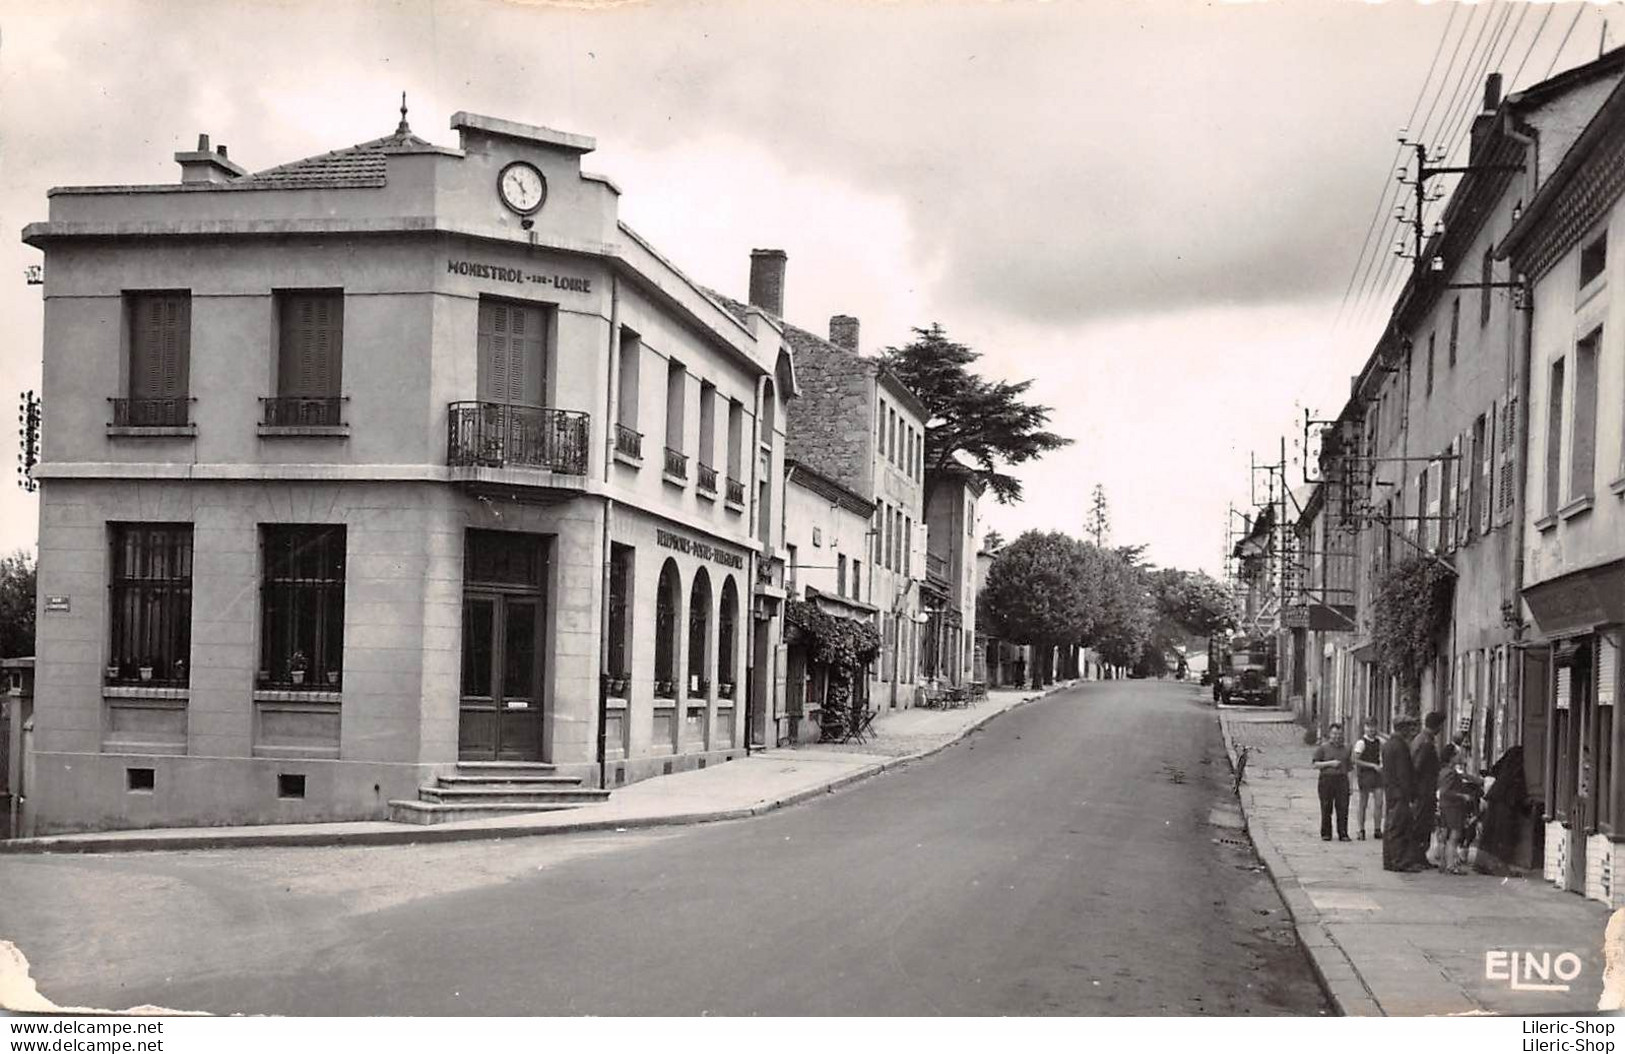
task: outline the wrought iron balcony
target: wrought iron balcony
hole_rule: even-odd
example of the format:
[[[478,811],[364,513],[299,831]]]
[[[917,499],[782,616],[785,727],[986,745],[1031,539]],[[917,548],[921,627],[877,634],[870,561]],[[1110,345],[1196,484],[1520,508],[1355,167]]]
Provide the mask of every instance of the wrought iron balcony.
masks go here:
[[[113,426],[118,427],[160,427],[183,426],[190,424],[189,417],[190,397],[174,398],[114,398],[109,400],[113,409]]]
[[[540,468],[563,474],[586,475],[590,416],[584,412],[483,402],[459,402],[450,404],[448,418],[448,466]]]
[[[717,490],[717,470],[701,461],[698,465],[698,488],[703,491],[715,494]]]
[[[616,452],[628,457],[641,460],[642,433],[633,430],[617,423],[615,434]]]
[[[688,458],[685,454],[667,447],[664,451],[664,470],[667,474],[684,479],[688,479]]]
[[[744,487],[743,483],[731,477],[726,477],[726,500],[731,503],[742,506],[744,505]]]
[[[280,396],[261,398],[263,411],[262,424],[271,427],[334,427],[343,425],[342,414],[342,404],[346,401],[346,397],[300,397]]]

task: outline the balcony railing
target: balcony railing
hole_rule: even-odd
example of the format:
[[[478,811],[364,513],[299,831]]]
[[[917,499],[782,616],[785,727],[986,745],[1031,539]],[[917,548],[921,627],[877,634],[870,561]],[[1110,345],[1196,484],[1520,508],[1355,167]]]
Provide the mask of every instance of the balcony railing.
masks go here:
[[[744,502],[744,484],[729,476],[726,480],[726,501],[742,506]]]
[[[342,414],[342,404],[347,400],[343,397],[298,397],[280,396],[261,398],[263,411],[262,424],[271,427],[333,427],[343,425]]]
[[[701,462],[698,466],[698,488],[703,491],[715,494],[717,490],[717,473],[716,469]]]
[[[664,470],[667,474],[684,479],[688,479],[688,458],[685,454],[667,447],[664,451]]]
[[[113,426],[118,427],[151,427],[184,426],[189,424],[189,408],[192,400],[187,397],[174,398],[114,398],[109,400],[113,410]]]
[[[449,405],[447,464],[452,466],[544,468],[561,474],[580,475],[586,474],[590,416],[584,412],[480,402],[457,402]]]
[[[617,423],[615,434],[616,452],[628,457],[641,460],[642,433],[633,430]]]

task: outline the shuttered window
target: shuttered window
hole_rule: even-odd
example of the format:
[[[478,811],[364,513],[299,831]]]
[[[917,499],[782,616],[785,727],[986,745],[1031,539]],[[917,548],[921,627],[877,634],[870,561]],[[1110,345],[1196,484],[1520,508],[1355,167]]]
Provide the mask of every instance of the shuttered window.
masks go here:
[[[1428,466],[1428,489],[1427,494],[1428,500],[1427,513],[1428,519],[1424,524],[1427,542],[1425,546],[1437,551],[1444,548],[1443,539],[1442,505],[1443,462],[1434,462]]]
[[[1440,464],[1439,501],[1439,534],[1441,541],[1440,547],[1447,552],[1454,550],[1456,546],[1455,525],[1455,477],[1457,473],[1457,465],[1453,459],[1457,453],[1456,441],[1452,440],[1451,444],[1445,450]]]
[[[1517,435],[1519,402],[1515,390],[1509,390],[1503,406],[1501,426],[1500,469],[1497,504],[1501,522],[1509,522],[1516,502],[1516,453],[1518,449]]]
[[[1496,405],[1492,403],[1486,415],[1482,446],[1478,453],[1480,478],[1476,520],[1480,534],[1488,534],[1491,524],[1491,510],[1493,503],[1493,471],[1496,423]]]
[[[285,397],[324,398],[336,397],[340,394],[343,336],[343,293],[336,291],[297,291],[282,293],[279,298],[279,343],[278,394]]]
[[[477,344],[480,400],[485,402],[545,406],[545,374],[546,318],[541,308],[482,298],[479,309]]]
[[[190,319],[190,294],[186,292],[127,293],[126,309],[130,327],[130,362],[128,394],[131,399],[182,399],[188,396]]]
[[[1476,474],[1471,455],[1471,432],[1463,432],[1456,439],[1457,467],[1457,486],[1456,517],[1453,525],[1457,546],[1465,546],[1470,533],[1471,519],[1471,484]]]

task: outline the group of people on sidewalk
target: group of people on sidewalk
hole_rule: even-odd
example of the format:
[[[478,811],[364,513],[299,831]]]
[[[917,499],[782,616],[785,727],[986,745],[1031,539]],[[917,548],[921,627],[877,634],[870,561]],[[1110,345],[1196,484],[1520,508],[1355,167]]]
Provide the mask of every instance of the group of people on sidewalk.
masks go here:
[[[1381,736],[1374,722],[1366,720],[1363,735],[1351,747],[1345,743],[1341,724],[1330,725],[1327,740],[1318,745],[1312,758],[1318,777],[1322,840],[1332,840],[1334,814],[1338,840],[1347,841],[1351,770],[1359,791],[1356,825],[1359,840],[1365,840],[1368,805],[1374,806],[1374,836],[1383,841],[1383,867],[1395,871],[1429,870],[1428,850],[1437,828],[1439,836],[1438,867],[1452,874],[1463,874],[1468,826],[1476,814],[1484,783],[1471,767],[1465,732],[1441,748],[1437,742],[1445,715],[1434,711],[1420,724],[1414,717],[1401,717],[1391,735]]]

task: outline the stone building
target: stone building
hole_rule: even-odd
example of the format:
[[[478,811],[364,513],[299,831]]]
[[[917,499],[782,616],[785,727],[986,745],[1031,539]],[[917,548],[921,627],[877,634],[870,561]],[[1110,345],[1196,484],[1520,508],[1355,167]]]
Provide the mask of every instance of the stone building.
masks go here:
[[[1616,878],[1625,856],[1625,731],[1615,716],[1621,689],[1620,649],[1625,643],[1625,339],[1625,252],[1619,248],[1625,231],[1625,82],[1617,83],[1583,133],[1527,203],[1499,250],[1531,285],[1532,316],[1520,346],[1520,379],[1527,416],[1525,469],[1521,476],[1521,593],[1530,622],[1522,650],[1524,765],[1533,793],[1545,804],[1544,871],[1549,881],[1612,906],[1625,906],[1625,885]]]
[[[748,723],[763,728],[776,688],[784,427],[796,373],[776,320],[758,311],[730,314],[618,219],[618,188],[580,167],[591,138],[462,112],[450,120],[460,145],[439,147],[410,132],[404,112],[393,135],[253,173],[202,141],[171,185],[60,187],[23,240],[45,252],[44,423],[39,560],[40,617],[31,801],[33,831],[436,816],[469,799],[447,780],[462,761],[544,766],[557,779],[599,788],[743,754]]]
[[[1450,731],[1469,730],[1475,758],[1486,766],[1522,740],[1525,730],[1517,702],[1517,555],[1520,545],[1516,485],[1522,405],[1514,353],[1528,315],[1518,307],[1514,276],[1495,259],[1495,247],[1621,76],[1625,52],[1617,52],[1502,99],[1499,75],[1490,75],[1480,111],[1470,124],[1467,166],[1443,210],[1439,225],[1416,250],[1420,257],[1332,432],[1323,465],[1328,481],[1327,513],[1336,526],[1356,536],[1356,629],[1349,643],[1354,660],[1350,719],[1372,716],[1385,728],[1401,703],[1399,685],[1379,667],[1371,634],[1377,587],[1391,566],[1415,556],[1448,566],[1455,582],[1448,628],[1436,661],[1421,683],[1420,711],[1445,713]]]
[[[839,315],[831,318],[829,341],[791,325],[784,326],[785,341],[793,349],[801,396],[791,407],[787,441],[791,457],[854,492],[871,498],[874,508],[859,598],[875,607],[883,646],[869,685],[870,704],[881,709],[905,708],[915,704],[920,679],[922,583],[926,576],[926,530],[923,506],[925,407],[880,360],[859,356],[859,320]]]
[[[923,677],[935,683],[957,687],[976,679],[976,623],[978,527],[977,503],[985,488],[970,472],[948,470],[935,476],[926,512],[927,538],[926,563]]]

